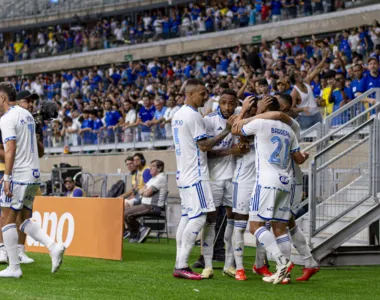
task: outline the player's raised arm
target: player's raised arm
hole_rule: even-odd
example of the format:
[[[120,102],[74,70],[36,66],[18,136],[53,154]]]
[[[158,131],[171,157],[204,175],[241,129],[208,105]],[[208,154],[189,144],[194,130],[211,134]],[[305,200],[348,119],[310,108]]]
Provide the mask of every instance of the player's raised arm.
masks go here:
[[[197,140],[197,144],[199,148],[202,152],[210,151],[215,145],[221,141],[230,133],[231,133],[231,128],[235,118],[238,116],[234,115],[228,119],[226,128],[219,134],[217,136],[209,138],[206,135],[204,138]]]

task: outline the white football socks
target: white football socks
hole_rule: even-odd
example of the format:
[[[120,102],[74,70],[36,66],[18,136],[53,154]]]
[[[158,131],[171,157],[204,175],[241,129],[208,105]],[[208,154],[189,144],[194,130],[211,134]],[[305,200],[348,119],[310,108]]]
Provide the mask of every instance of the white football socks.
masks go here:
[[[177,248],[176,257],[176,262],[175,267],[178,268],[177,264],[178,264],[179,257],[181,250],[182,245],[183,233],[185,229],[187,224],[188,224],[189,220],[188,216],[182,216],[179,224],[177,229],[176,236],[176,250]]]
[[[232,240],[234,228],[234,219],[227,219],[227,225],[225,230],[224,239],[226,249],[225,262],[224,269],[228,269],[229,267],[233,267],[234,263],[234,248],[232,244]]]
[[[244,233],[245,233],[248,221],[242,220],[235,220],[234,225],[234,238],[235,236],[234,243],[234,256],[236,264],[236,269],[239,270],[244,269],[243,261],[244,253]]]
[[[193,219],[189,219],[184,230],[182,239],[180,253],[178,258],[177,267],[178,269],[187,268],[188,266],[188,259],[195,242],[200,231],[204,225],[206,221],[206,215],[202,215]]]
[[[257,269],[258,269],[264,266],[266,257],[267,254],[265,249],[257,239],[256,240],[256,252],[255,265]],[[267,221],[264,226],[270,233],[271,227],[271,223],[268,221]]]
[[[12,223],[5,226],[2,229],[4,243],[8,256],[9,263],[9,267],[13,270],[17,270],[20,269],[20,265],[17,248],[18,239],[18,235],[17,231],[16,224]]]
[[[291,246],[290,239],[288,234],[286,234],[276,237],[276,242],[282,254],[289,260],[290,260],[291,250]]]
[[[206,223],[203,229],[202,236],[202,243],[203,255],[205,263],[205,268],[212,268],[212,264],[213,252],[215,236],[215,227],[216,223]]]
[[[261,227],[256,230],[255,235],[258,240],[268,253],[272,254],[271,255],[275,260],[278,266],[279,265],[283,265],[287,263],[285,256],[282,254],[276,242],[276,240],[274,234],[269,231],[264,227]]]
[[[31,219],[27,219],[21,224],[19,229],[26,234],[34,239],[34,240],[39,242],[43,244],[50,251],[52,246],[54,245],[54,241],[41,229],[39,225],[38,225]]]
[[[308,268],[318,267],[318,264],[314,259],[311,253],[310,247],[308,245],[305,237],[303,233],[298,227],[297,224],[295,227],[289,230],[291,237],[293,245],[297,250],[302,257],[305,263],[305,267]]]

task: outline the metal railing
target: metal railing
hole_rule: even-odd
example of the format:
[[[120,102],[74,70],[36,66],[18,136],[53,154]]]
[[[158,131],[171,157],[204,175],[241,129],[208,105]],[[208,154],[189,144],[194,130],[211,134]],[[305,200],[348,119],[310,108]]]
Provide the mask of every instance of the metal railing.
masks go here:
[[[380,136],[379,121],[377,117],[373,117],[332,143],[327,143],[330,138],[345,128],[340,128],[330,133],[323,138],[308,147],[312,148],[322,144],[323,149],[315,155],[309,166],[309,189],[308,193],[309,217],[309,244],[316,237],[328,238],[366,211],[372,204],[378,203],[377,196],[379,189],[379,182],[378,161],[380,157]],[[370,111],[379,107],[379,102],[371,108],[361,113],[344,126],[352,125]],[[364,243],[368,240],[368,234],[364,232],[356,237]],[[363,203],[372,197],[375,201]]]
[[[121,151],[131,149],[144,149],[165,148],[169,148],[173,146],[173,141],[171,136],[171,132],[168,133],[155,126],[151,126],[148,131],[142,129],[142,127],[137,127],[129,128],[124,130],[120,127],[116,128],[111,128],[85,132],[72,134],[66,134],[62,137],[59,133],[57,137],[52,129],[53,128],[48,128],[44,137],[45,152],[47,155],[52,154],[85,153],[90,153],[110,150]]]

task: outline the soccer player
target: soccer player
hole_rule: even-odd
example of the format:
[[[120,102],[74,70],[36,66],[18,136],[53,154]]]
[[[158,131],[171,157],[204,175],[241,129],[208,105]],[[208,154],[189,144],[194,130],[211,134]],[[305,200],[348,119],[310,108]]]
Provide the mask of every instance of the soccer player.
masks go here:
[[[290,195],[292,179],[292,174],[291,157],[296,163],[301,164],[307,159],[308,155],[301,153],[294,133],[289,126],[279,121],[257,119],[243,126],[241,130],[242,134],[248,136],[255,135],[255,141],[257,176],[254,191],[254,195],[250,203],[250,232],[255,235],[257,239],[265,249],[275,259],[277,266],[277,271],[273,276],[262,278],[266,282],[270,282],[274,284],[280,283],[290,272],[294,265],[290,260],[290,240],[287,234],[286,227],[290,217]],[[280,106],[276,98],[272,98],[267,111],[278,111]],[[274,234],[265,228],[265,221],[271,220]]]
[[[230,129],[233,122],[233,118],[227,122],[229,125],[216,136],[211,138],[207,138],[206,128],[204,120],[198,111],[198,107],[202,107],[207,99],[207,91],[204,85],[201,81],[194,79],[189,79],[186,84],[185,88],[186,100],[185,104],[174,116],[172,120],[172,130],[175,149],[177,167],[176,178],[181,199],[182,213],[181,220],[178,227],[176,236],[177,244],[177,252],[176,263],[173,275],[175,277],[196,280],[202,280],[201,275],[193,272],[188,265],[188,259],[192,248],[200,231],[206,222],[206,214],[215,210],[213,199],[209,182],[209,174],[206,151],[211,150],[216,144],[220,142],[230,133]]]
[[[237,147],[233,147],[233,139],[232,134],[228,134],[223,140],[218,143],[207,153],[210,176],[210,185],[216,211],[208,214],[202,237],[202,245],[205,267],[202,273],[202,278],[207,279],[213,277],[213,272],[212,261],[215,236],[215,225],[219,207],[225,206],[227,215],[227,224],[224,236],[224,241],[226,245],[226,250],[225,263],[223,273],[231,277],[235,277],[234,256],[234,252],[232,244],[232,240],[234,224],[234,218],[232,210],[232,200],[233,190],[232,179],[235,166],[235,155],[241,155],[241,149]],[[206,128],[206,132],[209,137],[217,136],[221,132],[227,128],[227,120],[233,115],[238,104],[237,96],[235,91],[230,89],[225,89],[222,94],[219,101],[219,107],[216,112],[211,113],[204,118]]]
[[[249,215],[249,203],[255,182],[255,172],[256,174],[255,163],[254,138],[250,137],[246,138],[240,136],[239,147],[244,148],[248,146],[247,150],[247,154],[237,157],[233,178],[233,202],[234,224],[233,234],[235,243],[233,244],[234,250],[234,255],[236,266],[235,280],[247,280],[243,264],[244,244],[244,234],[247,227]],[[241,118],[253,116],[256,114],[256,107],[250,107],[246,109],[244,105],[235,122],[238,122]],[[247,101],[251,102],[254,97],[247,97]],[[234,135],[234,130],[231,131]]]
[[[35,129],[35,123],[31,114],[26,110],[18,106],[11,106],[10,103],[16,101],[16,91],[13,85],[7,81],[0,84],[0,110],[4,114],[0,122],[0,128],[2,133],[5,151],[5,171],[2,179],[3,185],[0,202],[2,209],[2,229],[4,244],[8,254],[9,266],[4,270],[0,272],[0,277],[9,277],[18,278],[22,276],[17,248],[18,235],[16,227],[16,219],[20,213],[22,222],[19,229],[36,240],[46,246],[49,250],[52,260],[52,272],[55,273],[60,267],[65,249],[63,245],[56,244],[30,217],[30,212],[33,207],[33,201],[39,185],[40,176],[39,167],[39,162]]]

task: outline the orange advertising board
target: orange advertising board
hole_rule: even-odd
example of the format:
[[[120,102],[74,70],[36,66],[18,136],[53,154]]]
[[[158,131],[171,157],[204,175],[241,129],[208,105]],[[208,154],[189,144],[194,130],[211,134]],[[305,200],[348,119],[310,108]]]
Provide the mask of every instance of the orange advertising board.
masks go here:
[[[122,237],[124,224],[123,215],[123,200],[116,198],[76,198],[54,197],[36,197],[34,203],[33,218],[49,236],[57,242],[63,243],[67,248],[65,255],[110,259],[113,260],[122,260]],[[26,251],[35,252],[48,253],[47,249],[31,238],[27,236]]]

